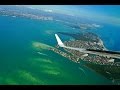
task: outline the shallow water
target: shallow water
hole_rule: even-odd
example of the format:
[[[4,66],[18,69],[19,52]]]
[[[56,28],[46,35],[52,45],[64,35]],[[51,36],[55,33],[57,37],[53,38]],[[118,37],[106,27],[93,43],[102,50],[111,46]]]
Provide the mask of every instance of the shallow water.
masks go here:
[[[0,84],[16,84],[20,85],[25,84],[38,84],[43,85],[62,84],[96,84],[94,85],[101,84],[112,84],[110,80],[106,79],[105,77],[86,67],[85,67],[81,64],[77,64],[53,52],[48,50],[42,46],[41,50],[39,49],[34,49],[37,48],[33,46],[33,42],[38,42],[49,45],[54,47],[57,43],[53,34],[59,31],[68,32],[75,32],[72,28],[65,26],[61,23],[53,21],[42,21],[34,20],[23,18],[18,17],[14,18],[9,16],[0,16],[0,28],[1,26],[0,33]],[[39,52],[47,55],[43,55],[39,54],[36,52]],[[67,40],[68,38],[63,37],[62,39]]]

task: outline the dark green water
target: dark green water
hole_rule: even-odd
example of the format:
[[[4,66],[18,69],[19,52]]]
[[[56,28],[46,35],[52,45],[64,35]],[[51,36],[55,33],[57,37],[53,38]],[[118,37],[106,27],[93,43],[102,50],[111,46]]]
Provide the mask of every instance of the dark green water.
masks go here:
[[[77,84],[81,85],[86,84],[96,84],[94,85],[101,84],[112,84],[111,81],[107,80],[106,78],[92,70],[80,64],[77,64],[53,52],[46,49],[47,50],[38,51],[43,54],[39,54],[36,52],[38,52],[33,45],[33,42],[38,42],[47,44],[53,46],[55,46],[57,43],[53,34],[59,31],[68,32],[73,32],[72,28],[65,26],[61,23],[53,21],[44,21],[32,20],[24,18],[17,17],[15,18],[7,16],[0,16],[0,84],[40,84],[44,85],[63,84]],[[63,38],[66,39],[68,38]]]

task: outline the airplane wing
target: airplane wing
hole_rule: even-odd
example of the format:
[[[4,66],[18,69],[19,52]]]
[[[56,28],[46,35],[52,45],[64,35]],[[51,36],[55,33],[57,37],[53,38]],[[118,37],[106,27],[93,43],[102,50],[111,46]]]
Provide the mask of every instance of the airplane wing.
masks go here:
[[[60,38],[59,38],[57,34],[55,34],[55,36],[59,46],[61,47],[65,47],[65,46],[62,42]]]
[[[85,50],[87,49],[77,48],[66,46],[65,46],[57,34],[55,34],[56,39],[59,46],[62,47],[75,50],[78,50],[82,52],[84,50]]]
[[[57,42],[60,47],[64,47],[65,48],[79,51],[83,53],[86,53],[86,55],[89,54],[95,54],[96,55],[109,57],[116,58],[120,59],[120,52],[107,51],[97,50],[88,49],[80,48],[68,47],[70,46],[65,46],[57,34],[55,34],[55,36],[57,40]]]

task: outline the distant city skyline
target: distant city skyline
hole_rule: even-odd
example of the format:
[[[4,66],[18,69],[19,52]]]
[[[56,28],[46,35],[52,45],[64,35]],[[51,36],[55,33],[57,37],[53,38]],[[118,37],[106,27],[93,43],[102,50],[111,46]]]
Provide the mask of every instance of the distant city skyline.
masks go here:
[[[118,25],[120,26],[120,5],[25,5],[25,6],[34,8],[39,9],[43,9],[49,12],[53,12],[65,14],[69,14],[69,15],[82,17],[92,19],[90,20],[96,19],[94,20],[106,23]]]

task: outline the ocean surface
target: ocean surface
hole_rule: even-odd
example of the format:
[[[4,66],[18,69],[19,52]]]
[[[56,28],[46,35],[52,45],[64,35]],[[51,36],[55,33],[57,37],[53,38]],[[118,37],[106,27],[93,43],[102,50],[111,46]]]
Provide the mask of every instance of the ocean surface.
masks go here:
[[[21,85],[26,84],[31,85],[35,84],[42,85],[65,85],[69,84],[76,85],[87,85],[110,85],[114,83],[103,76],[93,70],[89,68],[84,66],[84,64],[80,63],[81,64],[77,64],[51,51],[47,50],[38,51],[42,54],[38,54],[36,50],[33,48],[32,43],[34,42],[38,42],[46,44],[55,47],[57,43],[54,36],[55,33],[60,31],[61,32],[77,32],[71,28],[67,26],[66,26],[60,22],[52,21],[42,21],[24,18],[19,17],[1,16],[0,17],[0,84],[16,84]],[[120,33],[119,28],[109,27],[110,26],[103,28],[100,30],[92,30],[99,36],[100,36],[103,41],[108,49],[113,50],[119,51],[120,49],[119,45],[120,45],[119,39],[118,37]],[[61,37],[62,40],[69,40],[69,37]]]
[[[103,27],[98,29],[99,30],[91,30],[91,32],[93,32],[97,34],[102,40],[105,46],[108,50],[116,51],[120,51],[120,45],[119,47],[120,43],[119,37],[120,39],[119,35],[120,37],[120,26],[118,26],[107,24],[103,24]]]

